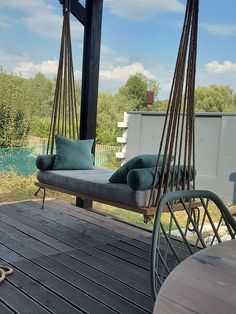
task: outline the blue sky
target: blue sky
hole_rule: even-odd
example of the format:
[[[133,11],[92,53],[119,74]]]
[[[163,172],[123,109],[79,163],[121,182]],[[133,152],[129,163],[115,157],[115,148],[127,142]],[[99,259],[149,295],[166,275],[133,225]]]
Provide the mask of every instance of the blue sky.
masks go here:
[[[161,87],[160,98],[167,98],[173,74],[185,8],[186,0],[104,0],[100,73],[100,81],[99,85],[100,91],[116,92],[119,87],[124,84],[130,75],[139,72],[157,80]],[[59,51],[62,19],[61,14],[61,7],[58,0],[0,0],[0,65],[8,72],[14,72],[26,77],[34,76],[36,72],[41,72],[51,78],[56,74]],[[197,62],[197,86],[207,86],[211,84],[220,84],[229,85],[236,91],[236,0],[200,0],[198,53]],[[76,78],[80,78],[81,72],[83,41],[83,28],[72,16],[71,21],[73,44],[74,65]]]

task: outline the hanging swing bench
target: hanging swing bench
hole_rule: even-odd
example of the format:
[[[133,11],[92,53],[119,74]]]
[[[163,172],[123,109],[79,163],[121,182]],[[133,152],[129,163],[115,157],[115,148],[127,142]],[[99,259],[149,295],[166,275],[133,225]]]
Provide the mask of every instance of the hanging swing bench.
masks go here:
[[[165,192],[188,189],[195,189],[195,167],[194,96],[197,42],[198,6],[198,0],[188,0],[178,54],[161,140],[158,154],[154,155],[147,154],[134,157],[115,172],[110,170],[93,167],[93,158],[91,151],[93,143],[91,139],[79,141],[78,114],[76,103],[72,56],[70,28],[70,1],[63,1],[63,12],[64,16],[59,64],[47,149],[47,155],[39,156],[36,162],[38,169],[36,186],[44,190],[43,206],[44,202],[46,189],[54,190],[81,198],[99,202],[130,210],[144,215],[146,223],[153,216],[160,198]],[[181,210],[183,205],[175,203],[174,210]],[[192,208],[197,208],[198,204],[191,203]],[[56,154],[53,153],[56,145]]]

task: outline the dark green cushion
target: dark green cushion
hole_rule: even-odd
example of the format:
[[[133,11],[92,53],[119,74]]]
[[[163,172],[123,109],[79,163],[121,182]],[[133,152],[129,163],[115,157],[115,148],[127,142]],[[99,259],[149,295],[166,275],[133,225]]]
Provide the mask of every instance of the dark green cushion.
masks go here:
[[[150,189],[152,186],[154,178],[156,166],[151,168],[135,169],[129,171],[127,177],[127,183],[134,191],[141,190]],[[194,172],[192,166],[189,173],[188,169],[186,169],[186,175],[184,180],[184,167],[182,164],[179,169],[178,171],[178,166],[171,166],[169,176],[165,175],[163,184],[165,183],[168,178],[168,184],[171,184],[173,179],[174,181],[174,186],[176,183],[178,177],[178,184],[182,184],[183,182],[187,182],[187,181],[189,177],[190,182],[193,181],[194,176],[196,175],[196,171]],[[157,186],[160,182],[162,167],[158,167],[157,171],[157,175],[156,184]],[[179,170],[179,174],[178,176],[178,172]]]
[[[153,183],[155,172],[156,167],[151,167],[153,168],[134,169],[129,171],[128,175],[127,176],[127,183],[134,191],[141,190],[150,189]],[[161,169],[159,166],[157,174],[157,184],[159,183],[160,173],[161,173]]]
[[[93,141],[92,139],[84,140],[71,140],[60,135],[56,135],[55,142],[56,140],[56,155],[53,167],[53,169],[58,170],[86,170],[93,169],[93,160],[91,152]]]
[[[39,155],[36,160],[36,167],[40,170],[52,170],[53,168],[53,166],[56,155]]]
[[[114,173],[108,180],[112,183],[127,183],[127,175],[130,170],[135,169],[146,168],[155,167],[157,162],[157,155],[153,154],[144,154],[136,156],[128,161],[117,170]],[[161,166],[163,162],[163,155],[160,155],[159,164]]]

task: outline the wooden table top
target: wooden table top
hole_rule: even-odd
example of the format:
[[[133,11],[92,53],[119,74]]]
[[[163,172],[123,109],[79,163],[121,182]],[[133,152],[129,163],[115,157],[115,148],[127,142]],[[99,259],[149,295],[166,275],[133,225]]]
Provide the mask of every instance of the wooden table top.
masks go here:
[[[196,253],[185,260],[175,268],[165,281],[160,290],[154,306],[154,314],[192,313],[211,314],[221,313],[230,314],[236,314],[236,240],[231,240],[210,247],[202,250]]]

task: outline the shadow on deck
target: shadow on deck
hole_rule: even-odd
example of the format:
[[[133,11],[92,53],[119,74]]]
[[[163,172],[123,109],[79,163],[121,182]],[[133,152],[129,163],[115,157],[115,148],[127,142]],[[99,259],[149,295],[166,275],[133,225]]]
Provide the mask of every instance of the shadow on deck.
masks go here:
[[[151,233],[117,221],[107,217],[57,201],[47,201],[44,210],[40,209],[41,201],[26,201],[0,205],[0,264],[9,264],[15,271],[0,286],[0,313],[20,313],[24,314],[47,313],[93,313],[97,314],[114,313],[152,313],[153,303],[150,293],[149,272],[149,255],[151,239]]]

